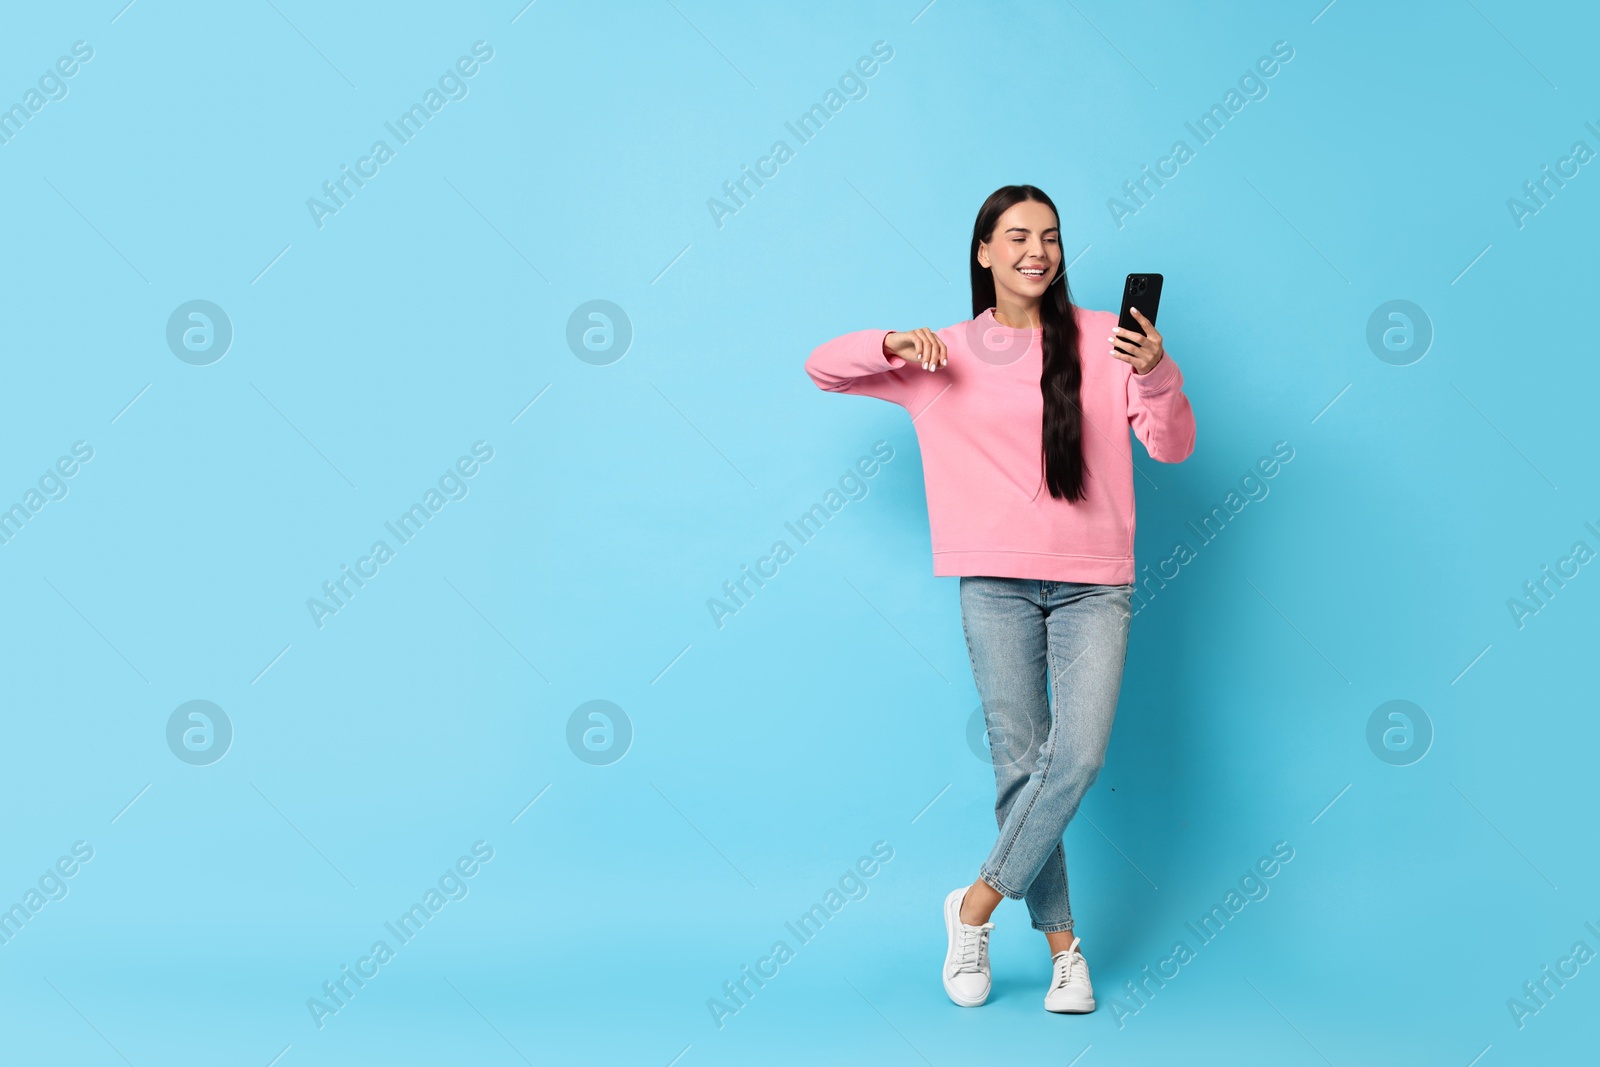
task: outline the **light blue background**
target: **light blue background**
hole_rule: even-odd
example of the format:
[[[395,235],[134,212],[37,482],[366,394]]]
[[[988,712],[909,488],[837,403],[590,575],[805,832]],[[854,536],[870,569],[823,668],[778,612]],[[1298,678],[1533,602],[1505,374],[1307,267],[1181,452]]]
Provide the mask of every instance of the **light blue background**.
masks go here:
[[[1519,1030],[1505,1004],[1600,922],[1594,836],[1596,569],[1588,566],[1519,630],[1506,602],[1600,523],[1589,333],[1600,178],[1589,165],[1520,229],[1506,202],[1600,123],[1590,7],[1507,3],[931,4],[510,3],[403,6],[113,1],[17,7],[0,39],[0,104],[14,101],[80,39],[95,55],[0,152],[7,237],[0,504],[10,505],[80,439],[95,456],[0,552],[7,610],[2,905],[18,899],[78,840],[95,854],[0,952],[6,1061],[86,1064],[989,1063],[1517,1064],[1550,1062],[1594,1045],[1600,965],[1589,965]],[[933,578],[917,442],[903,410],[819,392],[801,370],[813,347],[850,329],[940,327],[968,318],[967,241],[982,198],[1014,181],[1041,185],[1059,204],[1074,298],[1110,310],[1129,270],[1167,275],[1160,324],[1198,416],[1197,451],[1180,467],[1137,458],[1140,563],[1157,560],[1279,440],[1295,458],[1137,617],[1109,763],[1067,836],[1073,902],[1102,1007],[1088,1018],[1046,1015],[1047,953],[1018,903],[996,913],[994,997],[981,1011],[954,1008],[939,988],[941,896],[973,877],[994,835],[992,773],[966,743],[975,697],[953,579]],[[495,457],[340,613],[318,629],[305,604],[480,439]],[[305,1004],[480,839],[495,858],[320,1031]],[[480,39],[494,59],[321,230],[305,204]],[[705,1006],[879,840],[895,857],[721,1030]],[[881,439],[895,457],[720,630],[705,605]],[[1112,999],[1281,840],[1296,856],[1178,977],[1120,1026]],[[1436,735],[1419,763],[1392,767],[1367,747],[1367,718],[1391,698],[1422,706]],[[225,308],[235,339],[220,362],[194,367],[166,347],[168,315],[194,298]],[[192,767],[167,748],[167,717],[195,698],[222,706],[236,733],[224,759]],[[1366,346],[1368,316],[1394,298],[1421,305],[1436,334],[1424,359],[1395,367]],[[567,747],[568,716],[595,698],[621,706],[635,734],[621,761],[594,767]],[[580,361],[565,341],[573,310],[600,298],[624,309],[635,338],[609,366]],[[784,130],[881,39],[895,54],[808,145]],[[1185,131],[1279,40],[1295,54],[1209,145]],[[1104,205],[1182,137],[1196,157],[1120,229]],[[782,137],[796,157],[719,229],[705,203]]]

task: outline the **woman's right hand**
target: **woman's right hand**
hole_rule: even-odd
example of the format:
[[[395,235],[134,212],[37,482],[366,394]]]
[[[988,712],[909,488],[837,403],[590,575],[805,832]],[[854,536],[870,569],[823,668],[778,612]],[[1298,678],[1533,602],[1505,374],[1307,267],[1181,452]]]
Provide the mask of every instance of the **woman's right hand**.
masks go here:
[[[884,356],[898,356],[908,361],[921,363],[925,370],[934,371],[947,363],[947,351],[944,342],[929,328],[919,328],[908,332],[888,332],[883,344]]]

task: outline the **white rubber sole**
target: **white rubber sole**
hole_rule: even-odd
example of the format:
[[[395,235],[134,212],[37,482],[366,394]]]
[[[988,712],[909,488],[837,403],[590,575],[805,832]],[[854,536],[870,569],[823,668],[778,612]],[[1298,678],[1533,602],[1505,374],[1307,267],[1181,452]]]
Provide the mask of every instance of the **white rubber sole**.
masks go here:
[[[1047,1011],[1065,1014],[1083,1014],[1093,1012],[1096,1008],[1096,1003],[1092,997],[1085,1000],[1081,999],[1054,1006],[1047,1000],[1045,1007]]]

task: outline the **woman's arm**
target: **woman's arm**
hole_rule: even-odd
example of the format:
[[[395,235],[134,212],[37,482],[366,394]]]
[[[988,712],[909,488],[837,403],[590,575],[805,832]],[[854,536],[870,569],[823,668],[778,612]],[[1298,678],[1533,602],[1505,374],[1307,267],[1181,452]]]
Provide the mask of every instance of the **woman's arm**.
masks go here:
[[[914,336],[878,329],[850,332],[827,342],[815,349],[804,365],[807,374],[818,387],[826,391],[871,396],[909,408],[915,404],[932,377],[923,363],[887,353],[886,343],[892,336],[898,339]]]
[[[1104,316],[1112,322],[1112,355],[1130,365],[1127,402],[1129,420],[1137,436],[1154,460],[1169,463],[1181,462],[1193,452],[1196,423],[1188,400],[1182,391],[1183,378],[1180,370],[1165,350],[1162,336],[1151,321],[1133,307],[1130,312],[1142,327],[1142,331],[1131,331],[1116,325],[1116,317],[1108,313]]]
[[[1170,354],[1164,352],[1159,361],[1146,374],[1130,373],[1128,380],[1128,414],[1135,434],[1144,445],[1152,459],[1166,463],[1180,463],[1193,453],[1196,431],[1194,415],[1189,400],[1182,391],[1183,375]]]

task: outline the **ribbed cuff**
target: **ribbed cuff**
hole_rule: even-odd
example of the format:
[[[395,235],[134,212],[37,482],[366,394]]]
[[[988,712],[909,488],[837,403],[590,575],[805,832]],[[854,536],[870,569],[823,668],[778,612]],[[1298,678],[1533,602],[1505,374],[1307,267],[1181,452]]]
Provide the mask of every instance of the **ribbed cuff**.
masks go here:
[[[897,370],[908,362],[905,358],[894,355],[889,355],[884,352],[884,344],[890,331],[883,331],[878,340],[877,352],[887,363],[888,369]]]
[[[1172,387],[1175,382],[1181,380],[1181,375],[1170,356],[1164,353],[1155,367],[1145,374],[1134,372],[1131,376],[1142,393],[1160,392]]]

